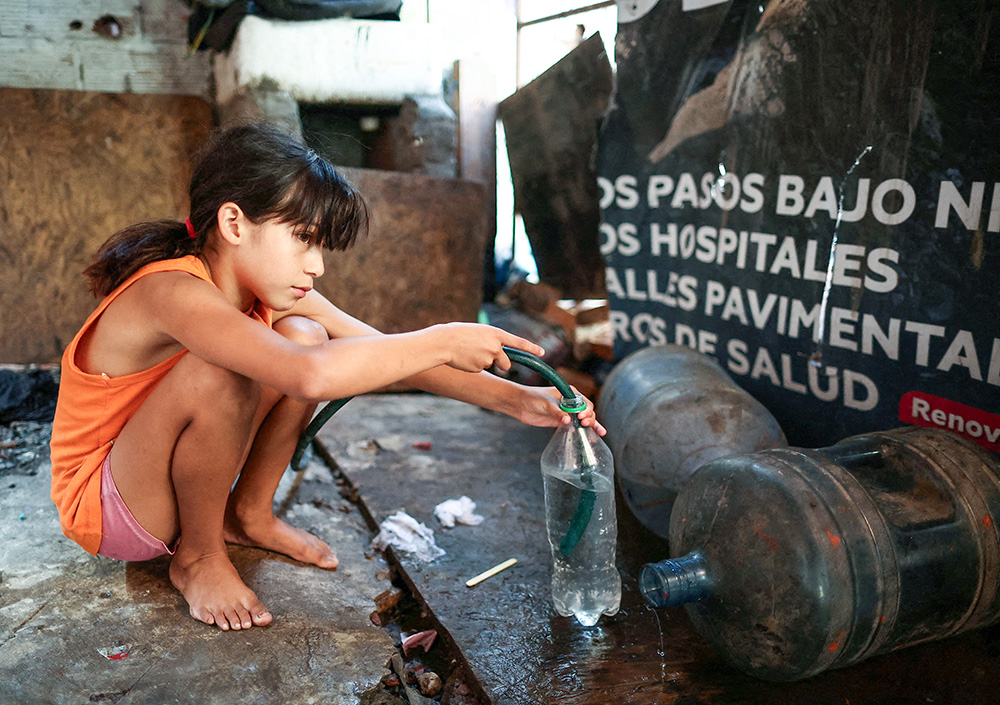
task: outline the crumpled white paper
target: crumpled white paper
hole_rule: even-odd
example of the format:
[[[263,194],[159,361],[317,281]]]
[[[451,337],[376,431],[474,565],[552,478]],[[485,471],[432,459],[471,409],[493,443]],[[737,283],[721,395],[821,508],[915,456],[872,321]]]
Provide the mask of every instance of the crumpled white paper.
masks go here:
[[[484,517],[474,513],[476,503],[468,497],[464,495],[458,499],[449,499],[437,505],[434,510],[434,514],[444,528],[451,528],[457,524],[472,525],[478,525],[484,521]]]
[[[373,540],[371,545],[373,549],[382,550],[391,545],[396,550],[404,551],[425,562],[429,562],[438,557],[445,555],[445,551],[438,547],[434,540],[433,531],[406,513],[400,510],[383,521],[379,526],[380,530]]]

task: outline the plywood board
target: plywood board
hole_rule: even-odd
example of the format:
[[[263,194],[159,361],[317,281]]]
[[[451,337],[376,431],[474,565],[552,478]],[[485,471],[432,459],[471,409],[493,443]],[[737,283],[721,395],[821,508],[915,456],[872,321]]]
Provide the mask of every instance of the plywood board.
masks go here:
[[[80,274],[99,245],[117,230],[137,221],[161,218],[183,218],[188,212],[189,157],[204,141],[212,125],[211,105],[195,97],[119,95],[87,92],[0,88],[0,294],[0,362],[57,362],[65,345],[95,305]]]
[[[436,179],[420,175],[374,170],[344,169],[346,177],[358,187],[368,202],[372,213],[371,233],[348,251],[328,253],[326,257],[326,273],[316,284],[317,289],[346,311],[386,332],[403,332],[446,321],[476,321],[482,297],[482,273],[486,218],[484,189],[482,185],[460,180]]]

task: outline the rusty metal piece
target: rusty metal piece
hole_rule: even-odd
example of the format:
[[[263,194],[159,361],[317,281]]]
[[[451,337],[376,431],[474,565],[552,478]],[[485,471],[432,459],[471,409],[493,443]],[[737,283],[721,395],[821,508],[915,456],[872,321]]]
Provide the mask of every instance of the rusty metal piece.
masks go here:
[[[607,107],[613,84],[613,75],[600,35],[594,34],[540,76],[500,103],[499,112],[505,129],[517,211],[521,214],[542,281],[559,289],[568,298],[600,298],[604,296],[604,263],[599,252],[600,196],[591,156],[597,139],[597,122]]]

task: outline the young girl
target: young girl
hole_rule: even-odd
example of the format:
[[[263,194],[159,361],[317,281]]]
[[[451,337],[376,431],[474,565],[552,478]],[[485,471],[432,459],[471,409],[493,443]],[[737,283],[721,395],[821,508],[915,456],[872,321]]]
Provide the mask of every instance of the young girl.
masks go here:
[[[553,426],[570,420],[558,407],[554,390],[518,385],[483,371],[492,366],[509,369],[504,345],[541,355],[538,345],[493,327],[461,323],[438,325],[405,334],[385,335],[340,311],[311,287],[324,271],[322,248],[345,250],[367,227],[368,211],[360,195],[320,156],[274,128],[251,124],[223,132],[208,146],[194,172],[190,190],[191,214],[185,223],[164,221],[135,225],[117,233],[104,244],[85,273],[94,294],[104,298],[65,351],[51,445],[52,493],[64,533],[92,553],[136,562],[171,553],[170,579],[186,600],[193,618],[229,631],[269,624],[273,617],[241,579],[227,555],[226,542],[262,547],[331,570],[338,560],[325,542],[274,517],[271,506],[277,485],[318,402],[367,392],[397,381],[499,411],[533,425]],[[589,403],[582,422],[602,432]]]

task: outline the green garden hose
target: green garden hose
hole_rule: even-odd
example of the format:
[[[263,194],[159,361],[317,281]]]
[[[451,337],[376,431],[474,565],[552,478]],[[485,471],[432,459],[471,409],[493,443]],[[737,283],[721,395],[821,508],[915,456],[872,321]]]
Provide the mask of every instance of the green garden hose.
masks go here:
[[[307,464],[302,462],[305,451],[320,429],[329,419],[335,413],[354,397],[347,397],[328,402],[326,406],[315,416],[305,430],[301,433],[291,460],[291,466],[294,472],[300,472]]]
[[[560,407],[563,411],[575,415],[586,409],[586,404],[559,373],[535,355],[508,347],[502,348],[510,360],[535,371],[553,385],[562,395]],[[347,397],[328,402],[315,416],[299,437],[291,462],[292,471],[299,472],[305,468],[303,457],[307,448],[325,423],[353,397]],[[569,556],[582,536],[590,520],[595,503],[596,495],[593,489],[582,489],[579,502],[566,534],[560,544],[559,549],[563,554]],[[593,487],[589,477],[591,468],[581,468],[581,480],[589,487]],[[574,423],[579,423],[578,418],[574,416]]]
[[[562,410],[573,415],[573,423],[579,427],[578,414],[586,409],[586,404],[559,373],[539,358],[529,353],[504,346],[504,351],[510,360],[537,372],[555,387],[562,395],[560,406]],[[596,493],[593,488],[592,466],[586,466],[580,469],[580,479],[584,486],[566,534],[560,542],[559,551],[564,555],[569,557],[582,536],[591,519],[596,501]]]
[[[535,355],[519,350],[504,346],[503,350],[510,360],[529,368],[538,373],[554,386],[562,395],[563,399],[562,410],[572,413],[578,413],[586,408],[585,403],[581,402],[577,403],[577,394],[558,372]],[[568,405],[572,408],[564,408]]]
[[[511,360],[535,370],[557,387],[564,398],[561,407],[569,413],[582,411],[586,406],[567,408],[566,404],[574,402],[576,395],[570,386],[556,371],[534,355],[507,347],[503,347],[504,351]],[[322,426],[353,397],[347,397],[341,399],[330,401],[312,420],[305,430],[300,435],[291,462],[292,469],[296,472],[301,471],[305,466],[302,460],[306,449],[313,440]]]

